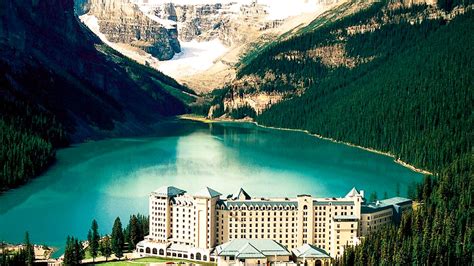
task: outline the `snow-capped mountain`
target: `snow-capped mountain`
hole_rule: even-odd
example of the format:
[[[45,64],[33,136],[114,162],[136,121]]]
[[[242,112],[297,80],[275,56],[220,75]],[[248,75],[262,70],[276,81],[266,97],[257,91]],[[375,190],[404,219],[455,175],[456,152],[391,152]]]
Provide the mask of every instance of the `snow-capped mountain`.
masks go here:
[[[316,16],[340,0],[294,0],[290,1],[254,0],[86,0],[84,15],[80,19],[105,42],[117,50],[141,63],[149,65],[193,87],[213,88],[232,78],[234,73],[233,66],[241,55],[263,36],[276,36],[310,21]]]

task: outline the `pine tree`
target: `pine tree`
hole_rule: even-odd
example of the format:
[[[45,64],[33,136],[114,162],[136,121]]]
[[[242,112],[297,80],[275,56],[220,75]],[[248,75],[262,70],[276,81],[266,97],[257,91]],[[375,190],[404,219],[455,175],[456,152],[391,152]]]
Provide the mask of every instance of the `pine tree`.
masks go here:
[[[70,236],[68,236],[66,242],[65,251],[64,255],[63,262],[65,265],[73,265],[73,256],[74,251],[73,250],[72,241]]]
[[[378,197],[377,194],[378,193],[374,191],[374,192],[371,193],[369,199],[370,202],[374,202],[377,201]]]
[[[98,225],[95,219],[92,222],[91,229],[90,229],[88,234],[89,248],[90,253],[94,261],[98,254],[99,248],[99,244],[100,236],[98,232]]]
[[[33,265],[35,258],[34,252],[34,248],[32,244],[30,242],[29,234],[27,231],[25,234],[25,243],[24,241],[26,256],[26,262],[28,266],[29,266]]]
[[[112,249],[111,245],[110,238],[107,234],[106,236],[104,236],[100,244],[100,251],[103,257],[104,256],[106,258],[106,262],[107,261],[109,257],[110,257],[112,253]]]
[[[131,251],[141,239],[141,233],[140,235],[141,229],[141,225],[139,225],[139,222],[136,216],[134,215],[132,215],[130,219],[129,225],[130,227],[128,243],[129,241],[129,250]]]
[[[75,239],[74,242],[74,262],[76,265],[80,264],[84,257],[85,256],[83,247],[81,241],[80,241],[77,239]]]
[[[115,220],[112,231],[111,240],[112,251],[119,260],[123,255],[124,236],[123,233],[122,225],[119,217],[118,216]]]
[[[81,242],[77,239],[73,237],[68,236],[66,242],[64,257],[63,261],[64,265],[79,265],[84,258],[84,250]]]

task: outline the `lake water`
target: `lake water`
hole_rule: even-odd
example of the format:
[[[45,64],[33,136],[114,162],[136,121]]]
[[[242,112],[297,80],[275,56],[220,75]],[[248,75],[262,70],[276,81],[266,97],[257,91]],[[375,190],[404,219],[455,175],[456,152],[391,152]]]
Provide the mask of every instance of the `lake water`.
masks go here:
[[[98,221],[100,233],[110,233],[114,219],[119,215],[124,225],[128,223],[129,214],[137,213],[148,214],[148,193],[161,186],[170,184],[193,193],[206,185],[226,195],[237,192],[241,186],[252,196],[283,196],[294,197],[299,194],[310,194],[317,197],[334,196],[343,196],[353,187],[366,190],[366,196],[375,190],[381,197],[385,192],[390,196],[394,196],[399,188],[402,196],[406,195],[407,186],[413,182],[421,180],[422,176],[394,162],[392,158],[341,144],[319,139],[300,132],[267,129],[248,124],[227,123],[221,124],[209,124],[187,121],[165,122],[155,135],[146,137],[113,139],[86,143],[58,151],[56,164],[42,176],[22,187],[0,195],[0,241],[22,242],[25,230],[29,232],[33,242],[55,246],[63,246],[67,235],[72,235],[85,240],[93,218]]]

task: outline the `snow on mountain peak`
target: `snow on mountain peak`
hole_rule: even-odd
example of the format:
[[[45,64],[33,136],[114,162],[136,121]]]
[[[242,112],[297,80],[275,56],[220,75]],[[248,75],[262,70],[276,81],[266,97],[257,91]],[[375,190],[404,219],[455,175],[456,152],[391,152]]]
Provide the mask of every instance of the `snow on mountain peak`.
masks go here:
[[[133,0],[133,2],[140,6],[158,6],[167,3],[172,3],[175,5],[198,5],[213,4],[234,5],[238,8],[243,5],[250,5],[253,3],[266,6],[267,16],[267,20],[278,20],[285,19],[292,16],[295,16],[306,13],[311,13],[320,10],[322,5],[319,0],[289,0],[285,1],[277,0]]]

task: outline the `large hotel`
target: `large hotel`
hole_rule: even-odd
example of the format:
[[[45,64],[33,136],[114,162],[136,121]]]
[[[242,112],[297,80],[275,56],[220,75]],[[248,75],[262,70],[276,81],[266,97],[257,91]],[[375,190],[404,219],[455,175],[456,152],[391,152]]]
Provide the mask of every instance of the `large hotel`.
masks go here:
[[[221,265],[259,264],[306,261],[313,260],[315,265],[331,264],[331,259],[342,255],[345,247],[355,245],[368,233],[378,229],[388,223],[396,222],[400,219],[402,211],[412,206],[411,199],[397,197],[370,203],[365,202],[363,191],[358,191],[354,188],[342,198],[315,198],[309,195],[299,195],[295,198],[253,198],[241,188],[238,193],[224,197],[218,192],[210,188],[206,188],[192,195],[178,188],[167,186],[152,192],[149,198],[150,230],[149,235],[137,245],[136,252],[142,256],[162,256],[201,261],[217,262]]]

